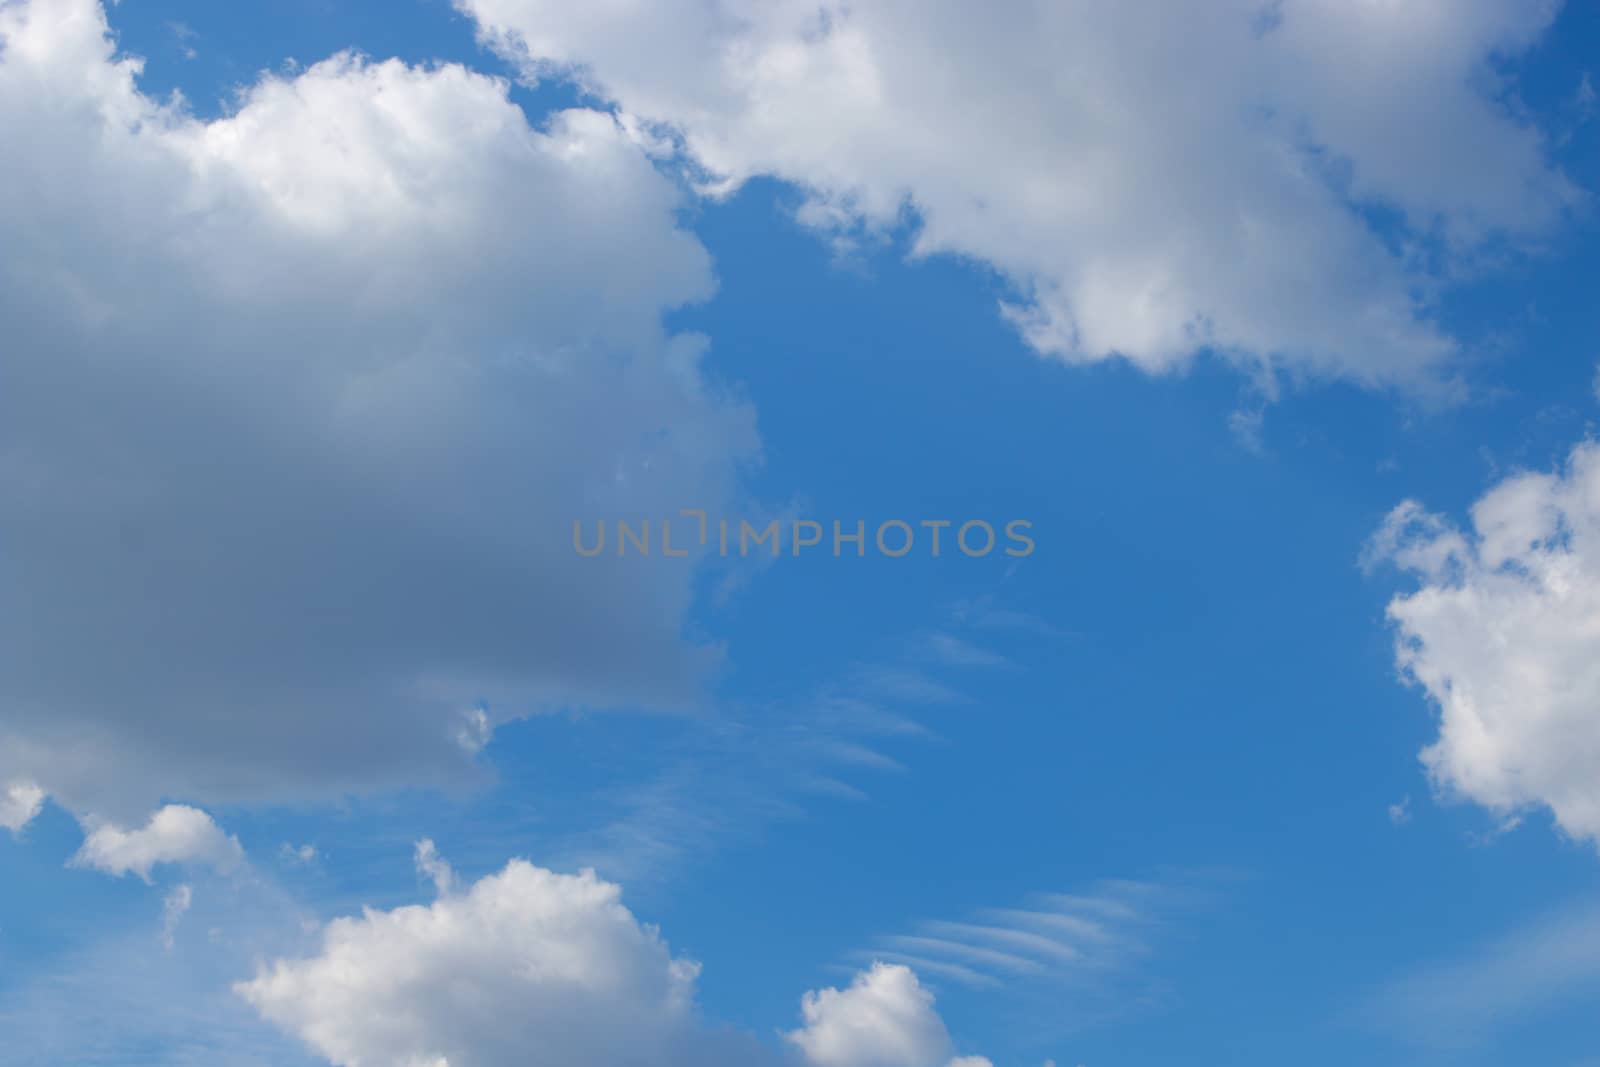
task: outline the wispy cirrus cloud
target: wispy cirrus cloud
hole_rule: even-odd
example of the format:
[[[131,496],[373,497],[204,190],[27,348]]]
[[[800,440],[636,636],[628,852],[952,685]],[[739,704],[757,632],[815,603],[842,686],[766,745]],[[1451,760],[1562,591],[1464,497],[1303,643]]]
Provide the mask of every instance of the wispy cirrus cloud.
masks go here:
[[[1590,899],[1535,920],[1449,960],[1439,961],[1385,984],[1371,996],[1360,1013],[1370,1023],[1432,1048],[1457,1049],[1475,1047],[1518,1025],[1533,1022],[1545,1014],[1600,997],[1600,900]]]
[[[691,857],[758,834],[771,823],[803,817],[820,802],[865,802],[883,777],[916,771],[908,743],[937,741],[936,717],[968,703],[961,671],[982,667],[1026,670],[1027,655],[1006,656],[976,643],[982,635],[954,610],[944,614],[940,627],[894,642],[898,653],[859,664],[802,699],[774,704],[722,707],[715,716],[681,722],[671,742],[659,748],[646,776],[612,784],[594,798],[597,810],[609,814],[605,821],[566,833],[554,856],[561,866],[592,866],[626,882],[648,881],[667,877]],[[949,655],[930,658],[933,649],[942,649]]]
[[[1110,880],[1080,894],[1038,893],[1019,906],[984,908],[958,920],[930,919],[914,923],[909,932],[881,935],[868,947],[850,952],[852,961],[869,957],[910,964],[974,988],[1068,981],[1084,973],[1113,971],[1145,952],[1146,930],[1176,903],[1177,891],[1156,883]]]
[[[910,967],[943,998],[982,1005],[1021,1043],[1045,1048],[1079,1031],[1157,1010],[1172,999],[1173,989],[1162,973],[1163,947],[1178,936],[1183,923],[1218,906],[1216,892],[1236,876],[1230,872],[1173,869],[1149,881],[1103,878],[1076,892],[1036,892],[1015,903],[978,907],[959,915],[924,918],[871,938],[837,958],[830,968],[837,973],[852,972],[874,962]]]
[[[955,668],[1000,668],[1012,666],[1010,661],[1005,657],[971,641],[947,632],[930,633],[925,639],[929,655],[944,666]]]

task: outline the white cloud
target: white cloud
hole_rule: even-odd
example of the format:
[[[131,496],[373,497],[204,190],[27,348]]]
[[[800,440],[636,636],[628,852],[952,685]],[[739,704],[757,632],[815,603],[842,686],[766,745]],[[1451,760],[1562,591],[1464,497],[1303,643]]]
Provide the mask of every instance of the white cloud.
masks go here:
[[[1397,658],[1402,671],[1424,689],[1440,711],[1440,736],[1421,755],[1434,781],[1444,792],[1483,804],[1505,821],[1532,807],[1546,806],[1569,835],[1600,841],[1600,707],[1600,445],[1585,443],[1574,450],[1565,470],[1551,474],[1523,473],[1504,480],[1473,505],[1471,529],[1463,531],[1411,501],[1394,509],[1369,549],[1371,558],[1391,560],[1419,577],[1420,589],[1394,598],[1387,611],[1398,631]]]
[[[501,871],[423,905],[336,919],[323,929],[319,952],[306,958],[277,960],[234,989],[263,1016],[339,1067],[572,1067],[756,1067],[795,1062],[794,1056],[700,1020],[694,1000],[699,964],[674,955],[656,928],[641,923],[622,903],[620,889],[588,872],[565,876],[516,859]],[[793,1049],[816,1067],[988,1067],[984,1059],[951,1059],[949,1036],[914,974],[905,967],[877,966],[847,989],[808,993],[802,1000],[804,1028],[789,1035]]]
[[[1490,234],[1522,239],[1551,225],[1579,194],[1545,162],[1544,140],[1510,105],[1485,95],[1494,61],[1528,48],[1550,23],[1557,5],[1539,0],[1425,0],[1404,4],[1295,0],[1176,5],[1160,0],[1104,5],[1027,3],[996,12],[953,0],[681,0],[572,4],[553,0],[455,0],[479,22],[482,38],[534,78],[571,77],[618,104],[629,120],[678,144],[714,193],[764,174],[793,182],[807,195],[802,217],[839,237],[892,226],[916,212],[915,253],[969,256],[1000,270],[1020,294],[1005,312],[1037,350],[1076,362],[1120,355],[1153,372],[1178,367],[1197,349],[1210,346],[1242,362],[1379,382],[1418,382],[1438,373],[1454,345],[1428,317],[1426,291],[1440,280],[1426,259],[1463,257]],[[1362,217],[1371,205],[1393,209],[1400,231],[1379,235]]]
[[[342,1067],[444,1064],[454,1067],[606,1067],[751,1063],[745,1042],[698,1027],[693,1004],[698,964],[674,956],[655,929],[640,924],[621,902],[619,889],[588,872],[569,877],[514,860],[505,869],[435,903],[335,920],[326,927],[320,955],[298,961],[279,960],[236,990],[268,1019],[298,1036],[325,1058]]]
[[[0,826],[14,834],[18,833],[42,811],[46,795],[44,791],[36,785],[26,782],[18,782],[7,786],[0,798]]]
[[[909,967],[878,962],[859,975],[847,989],[828,988],[806,994],[802,1000],[803,1028],[786,1035],[802,1051],[809,1062],[820,1067],[941,1067],[987,1067],[988,1061],[974,1056],[951,1060],[951,1039],[934,1006],[934,998]]]
[[[700,340],[663,332],[661,314],[713,291],[708,254],[676,221],[681,194],[610,115],[575,109],[533,130],[502,82],[452,65],[418,68],[346,55],[246,87],[230,114],[208,123],[138,92],[138,62],[117,56],[95,0],[0,0],[0,143],[29,145],[25,158],[0,169],[0,319],[6,323],[6,387],[0,391],[0,537],[9,546],[0,611],[0,780],[35,780],[71,810],[127,820],[173,795],[206,804],[336,796],[357,789],[467,781],[493,723],[556,706],[679,706],[696,701],[718,650],[685,640],[682,624],[693,594],[692,561],[572,559],[573,518],[657,515],[734,505],[738,466],[757,446],[749,409],[724,399],[699,367]]]
[[[158,810],[143,828],[128,831],[111,824],[99,825],[90,831],[72,861],[73,865],[94,868],[119,877],[131,872],[148,882],[152,867],[165,863],[206,864],[225,874],[244,861],[244,852],[237,839],[223,831],[207,813],[189,806],[169,805]]]

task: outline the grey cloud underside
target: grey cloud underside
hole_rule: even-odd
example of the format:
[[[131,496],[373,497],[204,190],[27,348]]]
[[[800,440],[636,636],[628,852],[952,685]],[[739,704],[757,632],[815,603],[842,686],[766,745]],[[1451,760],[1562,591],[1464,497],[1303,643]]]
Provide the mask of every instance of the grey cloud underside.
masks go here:
[[[675,221],[680,194],[608,115],[573,110],[534,131],[498,81],[451,66],[423,70],[344,57],[250,88],[235,114],[208,124],[139,95],[133,63],[114,59],[96,3],[0,3],[0,137],[29,150],[0,172],[0,546],[0,781],[35,780],[76,808],[136,815],[161,795],[212,801],[325,795],[359,787],[464,781],[479,734],[465,715],[484,702],[495,719],[565,704],[679,706],[693,702],[717,651],[683,639],[693,570],[667,561],[575,560],[570,540],[573,517],[670,514],[689,503],[716,508],[735,496],[738,463],[756,455],[753,418],[700,371],[701,339],[664,333],[661,312],[710,295],[709,256]]]

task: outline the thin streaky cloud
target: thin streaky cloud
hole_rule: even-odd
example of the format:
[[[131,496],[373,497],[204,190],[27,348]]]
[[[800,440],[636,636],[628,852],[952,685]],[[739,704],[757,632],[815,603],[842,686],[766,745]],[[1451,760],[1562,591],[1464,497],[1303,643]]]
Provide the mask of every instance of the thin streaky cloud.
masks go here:
[[[861,689],[886,698],[921,704],[945,704],[962,702],[965,698],[953,688],[923,672],[899,667],[869,666],[861,669],[856,676]]]
[[[1017,909],[987,909],[979,913],[979,917],[992,922],[1005,922],[1021,927],[1043,928],[1082,940],[1103,944],[1112,940],[1114,936],[1101,924],[1078,916],[1058,913]]]
[[[964,702],[967,698],[945,683],[931,666],[912,653],[858,665],[805,700],[771,707],[722,708],[716,716],[689,726],[673,747],[673,758],[643,781],[613,789],[596,800],[596,809],[607,814],[605,822],[565,833],[553,856],[564,865],[592,866],[620,882],[665,881],[695,858],[735,840],[753,838],[773,822],[807,816],[807,806],[831,799],[857,803],[871,798],[864,773],[909,773],[913,768],[889,748],[889,739],[939,740],[937,735],[911,715],[885,706],[899,704],[914,708]],[[902,649],[917,647],[919,630],[897,642]]]
[[[1174,991],[1150,940],[1154,933],[1168,929],[1178,917],[1211,903],[1202,890],[1215,877],[1204,872],[1180,869],[1159,872],[1153,881],[1101,879],[1073,892],[1035,892],[1021,894],[1021,903],[1008,907],[982,907],[954,919],[928,918],[910,922],[906,931],[868,941],[870,947],[842,954],[838,959],[859,965],[874,960],[904,964],[931,980],[947,982],[963,996],[987,998],[990,1009],[1000,1012],[1009,1030],[1037,1044],[1054,1043],[1087,1027],[1150,1013],[1171,1002]]]
[[[861,802],[870,799],[870,795],[866,791],[834,777],[822,776],[813,776],[798,783],[797,787],[800,791],[854,802]]]
[[[932,657],[945,666],[956,668],[1007,668],[1013,666],[1012,662],[1003,656],[949,633],[939,632],[928,635],[926,639],[927,648]]]
[[[833,761],[848,766],[867,769],[897,772],[903,772],[907,769],[902,762],[863,744],[846,741],[829,740],[818,745],[819,752]]]
[[[1366,1019],[1380,1028],[1398,1032],[1422,1044],[1437,1047],[1470,1047],[1487,1041],[1496,1031],[1530,1021],[1565,1004],[1576,1004],[1600,994],[1600,901],[1591,900],[1528,924],[1453,960],[1439,962],[1392,981],[1369,999],[1362,1012]]]
[[[856,733],[880,736],[898,736],[929,737],[932,733],[925,725],[903,714],[886,709],[879,704],[859,697],[829,694],[822,697],[812,707],[812,717],[820,727],[835,728],[847,728]]]
[[[942,921],[932,921],[923,925],[922,929],[931,936],[959,939],[1003,945],[1013,950],[1062,962],[1076,963],[1084,958],[1084,953],[1072,945],[1029,931],[999,926],[990,926]]]
[[[1104,896],[1087,896],[1067,894],[1047,894],[1040,898],[1041,904],[1052,910],[1068,914],[1088,913],[1116,919],[1132,919],[1138,917],[1139,911],[1126,901]],[[1142,893],[1150,888],[1142,883],[1121,883],[1107,887],[1118,890],[1131,887]]]
[[[1079,636],[1076,632],[1061,628],[1032,613],[1005,608],[996,607],[990,598],[960,603],[951,613],[951,618],[956,624],[982,630],[1015,630],[1034,633],[1048,638],[1063,638]]]
[[[907,764],[882,748],[885,737],[937,740],[938,736],[912,716],[885,706],[896,703],[918,706],[959,703],[967,699],[911,655],[856,666],[845,676],[792,707],[727,709],[686,740],[677,760],[655,777],[604,799],[603,806],[615,814],[610,822],[564,850],[564,857],[607,871],[619,879],[655,878],[731,838],[756,834],[764,823],[805,815],[803,798],[829,798],[858,802],[869,798],[869,790],[854,779],[856,772],[908,772]],[[962,641],[947,628],[939,631],[955,642]]]
[[[1019,974],[1041,974],[1045,968],[1039,961],[1003,951],[956,940],[914,935],[895,935],[883,939],[884,943],[898,949],[921,952],[937,957],[946,956]]]
[[[983,908],[961,921],[930,919],[914,923],[911,932],[877,937],[872,943],[879,957],[887,951],[978,973],[1021,994],[1029,992],[1049,1000],[1065,984],[1079,985],[1091,974],[1097,983],[1127,984],[1110,978],[1148,954],[1143,934],[1162,921],[1161,908],[1183,898],[1184,890],[1146,882],[1103,880],[1087,893],[1036,893],[1026,896],[1027,907]],[[875,952],[860,952],[849,958],[858,958]]]

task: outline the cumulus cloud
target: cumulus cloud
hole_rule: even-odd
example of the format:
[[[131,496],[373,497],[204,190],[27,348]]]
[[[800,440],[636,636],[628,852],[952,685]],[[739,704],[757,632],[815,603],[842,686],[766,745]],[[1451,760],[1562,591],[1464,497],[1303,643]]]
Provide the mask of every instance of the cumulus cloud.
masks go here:
[[[234,989],[263,1015],[338,1067],[547,1067],[719,1067],[803,1064],[838,1067],[989,1067],[985,1059],[951,1059],[949,1037],[929,995],[905,967],[878,965],[844,991],[829,989],[805,995],[802,1002],[804,1028],[790,1035],[789,1048],[768,1048],[746,1035],[719,1030],[699,1018],[694,996],[700,965],[673,953],[657,929],[642,923],[622,904],[620,888],[589,871],[567,876],[515,859],[502,870],[430,903],[336,919],[323,929],[319,953],[306,958],[277,960]],[[443,865],[436,850],[419,847],[418,856]]]
[[[159,809],[142,829],[126,830],[111,824],[103,824],[91,829],[72,861],[74,865],[97,869],[121,877],[131,872],[148,882],[152,868],[163,863],[206,864],[225,874],[244,860],[244,851],[237,839],[226,834],[205,811],[182,805],[169,805]]]
[[[19,832],[42,811],[46,795],[42,789],[32,783],[18,782],[7,786],[0,798],[0,826],[14,834]]]
[[[303,1039],[313,1050],[340,1067],[448,1064],[452,1067],[534,1067],[753,1064],[748,1043],[697,1024],[693,995],[699,965],[674,955],[656,930],[638,922],[621,902],[619,888],[588,873],[565,876],[516,860],[501,871],[432,904],[335,920],[326,927],[320,955],[304,960],[279,960],[236,990],[268,1019]]]
[[[1463,530],[1411,500],[1398,506],[1389,516],[1370,547],[1371,558],[1391,560],[1417,577],[1420,588],[1393,598],[1387,611],[1398,632],[1397,659],[1405,675],[1423,688],[1440,712],[1440,736],[1421,755],[1434,781],[1444,792],[1483,804],[1505,820],[1535,806],[1548,808],[1566,833],[1600,843],[1600,646],[1600,445],[1585,442],[1573,451],[1564,469],[1553,473],[1522,473],[1502,481],[1473,505],[1470,528]]]
[[[420,68],[344,55],[245,87],[230,114],[209,122],[139,92],[139,61],[119,56],[96,0],[0,0],[0,140],[29,150],[0,170],[0,314],[7,332],[0,396],[0,581],[0,780],[33,779],[73,810],[135,819],[168,796],[209,804],[338,795],[355,789],[466,782],[495,722],[561,705],[675,707],[695,702],[718,651],[684,638],[694,560],[573,560],[571,522],[729,506],[756,441],[749,409],[726,398],[700,367],[701,339],[664,332],[662,313],[713,291],[708,254],[675,220],[681,195],[620,123],[601,111],[567,110],[533,129],[501,81],[450,64]]]
[[[803,1052],[808,1062],[824,1067],[941,1067],[989,1067],[988,1061],[975,1056],[951,1060],[951,1040],[944,1023],[934,1009],[934,998],[907,966],[876,963],[866,972],[859,974],[848,989],[829,988],[806,994],[801,1003],[805,1027],[786,1035]]]
[[[1426,0],[1398,5],[1321,0],[1016,4],[999,13],[955,0],[789,0],[681,0],[576,5],[554,0],[455,0],[478,21],[482,39],[533,78],[570,78],[617,103],[627,119],[682,151],[713,194],[762,174],[788,180],[805,192],[804,219],[845,238],[894,226],[915,212],[915,254],[949,253],[984,261],[1006,276],[1018,293],[1004,311],[1036,350],[1076,362],[1121,356],[1152,372],[1175,368],[1202,347],[1244,362],[1380,383],[1429,381],[1454,345],[1429,318],[1426,298],[1440,263],[1458,260],[1491,235],[1522,239],[1546,229],[1579,194],[1545,159],[1544,139],[1506,101],[1490,64],[1531,46],[1559,6],[1544,0]],[[1395,231],[1378,233],[1363,218],[1376,205],[1398,218]]]

